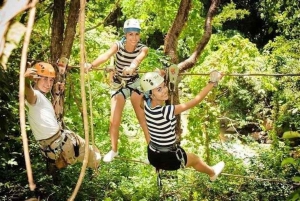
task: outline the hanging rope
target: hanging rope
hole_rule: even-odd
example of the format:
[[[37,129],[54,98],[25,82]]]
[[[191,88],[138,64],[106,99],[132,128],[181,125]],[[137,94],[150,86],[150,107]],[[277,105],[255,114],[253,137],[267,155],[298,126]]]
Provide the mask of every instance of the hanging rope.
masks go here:
[[[95,144],[93,124],[93,113],[92,98],[91,88],[90,83],[90,79],[89,74],[87,74],[88,84],[89,97],[89,101],[90,105],[89,103],[90,117],[90,123],[91,133],[91,137],[92,145],[94,149],[96,148]],[[96,166],[96,160],[94,165]],[[97,171],[96,169],[95,171]]]
[[[85,8],[86,0],[80,0],[80,15],[79,17],[80,25],[80,74],[81,95],[82,99],[84,128],[85,134],[85,153],[79,178],[78,179],[76,186],[71,196],[68,200],[73,201],[75,198],[82,183],[87,165],[89,152],[89,137],[88,133],[89,131],[87,113],[86,101],[85,84],[85,69],[84,71],[85,56],[84,49],[85,51],[84,45],[85,39],[84,41],[85,23]]]
[[[25,79],[24,75],[26,70],[27,56],[27,52],[33,25],[36,11],[36,9],[35,5],[36,5],[38,1],[34,0],[31,4],[31,9],[30,9],[28,22],[25,36],[23,46],[21,60],[20,69],[20,73],[19,80],[20,78],[19,89],[19,104],[20,122],[22,141],[23,142],[24,156],[26,165],[26,169],[29,185],[30,190],[33,191],[35,190],[36,186],[33,178],[31,164],[30,160],[28,144],[28,140],[26,132],[25,113],[25,88],[24,83],[25,85]]]

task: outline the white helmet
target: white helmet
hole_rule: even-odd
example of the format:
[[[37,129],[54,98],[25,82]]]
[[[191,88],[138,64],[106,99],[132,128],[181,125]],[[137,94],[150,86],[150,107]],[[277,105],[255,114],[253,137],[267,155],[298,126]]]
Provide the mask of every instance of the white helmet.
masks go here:
[[[139,33],[141,28],[140,29],[140,24],[138,20],[136,19],[129,19],[125,21],[124,26],[124,32],[125,34],[132,31],[137,32]]]
[[[145,92],[147,92],[158,87],[160,84],[164,82],[164,78],[157,72],[148,72],[143,75],[140,82],[142,90]]]

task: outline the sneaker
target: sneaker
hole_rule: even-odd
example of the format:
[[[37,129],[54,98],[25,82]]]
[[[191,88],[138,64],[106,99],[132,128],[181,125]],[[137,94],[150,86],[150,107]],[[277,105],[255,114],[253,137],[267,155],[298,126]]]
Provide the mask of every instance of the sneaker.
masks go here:
[[[112,150],[110,151],[104,156],[103,161],[109,163],[107,162],[111,162],[115,156],[116,157],[118,154],[118,152],[115,152]]]
[[[218,163],[211,168],[214,170],[215,174],[214,176],[210,177],[210,181],[215,181],[224,168],[225,164],[222,160],[221,162]]]

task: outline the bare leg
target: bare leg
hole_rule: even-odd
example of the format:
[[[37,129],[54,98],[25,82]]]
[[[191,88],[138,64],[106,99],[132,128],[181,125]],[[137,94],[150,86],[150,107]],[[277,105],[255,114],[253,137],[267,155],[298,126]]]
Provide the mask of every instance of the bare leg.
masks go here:
[[[111,107],[110,126],[109,130],[111,141],[112,150],[115,152],[117,152],[118,148],[119,128],[121,123],[122,113],[123,109],[125,105],[125,101],[124,97],[120,94],[118,94],[111,98]]]
[[[140,106],[140,104],[142,100],[142,96],[135,92],[133,92],[130,99],[137,117],[138,120],[143,130],[147,144],[150,142],[150,138],[146,122],[144,111]]]
[[[190,167],[191,166],[196,170],[200,172],[208,174],[211,177],[215,175],[214,170],[203,161],[196,155],[192,153],[187,153],[187,162],[186,167]]]

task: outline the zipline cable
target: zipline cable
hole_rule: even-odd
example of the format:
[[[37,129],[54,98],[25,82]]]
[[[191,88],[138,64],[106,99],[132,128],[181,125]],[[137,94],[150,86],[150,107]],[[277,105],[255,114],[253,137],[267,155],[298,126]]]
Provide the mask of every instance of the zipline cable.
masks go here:
[[[232,76],[241,77],[245,77],[250,76],[248,77],[255,76],[272,76],[276,77],[291,76],[300,76],[300,73],[285,73],[287,74],[281,73],[225,73],[225,76]],[[184,75],[191,76],[208,76],[211,74],[209,73],[179,73],[179,75],[181,75],[186,76]],[[93,66],[93,70],[104,71],[108,70],[106,68],[94,67]],[[151,72],[153,71],[137,71],[142,74],[145,73]],[[80,66],[68,66],[68,68],[80,68]]]
[[[261,181],[280,182],[278,183],[287,183],[289,182],[280,179],[274,178],[268,179],[260,178],[253,176],[247,176],[232,174],[222,172],[220,175],[227,176],[237,177],[241,178],[250,179]],[[116,157],[115,158],[115,159],[127,161],[135,163],[141,163],[145,165],[150,165],[150,164],[140,160],[131,159],[123,157],[118,156]],[[197,171],[191,168],[185,168],[185,170],[186,170]]]
[[[275,178],[271,179],[268,179],[258,178],[254,176],[248,176],[238,175],[226,173],[224,173],[222,171],[221,175],[236,177],[244,178],[249,179],[257,180],[262,181],[266,181],[275,182],[286,183],[288,182],[283,180],[277,179],[273,179]]]
[[[273,76],[277,77],[288,76],[300,76],[300,73],[295,73],[293,74],[294,73],[281,74],[283,73],[278,74],[274,74],[270,73],[272,74],[264,73],[225,73],[225,76]],[[181,75],[210,75],[210,73],[178,73]]]

